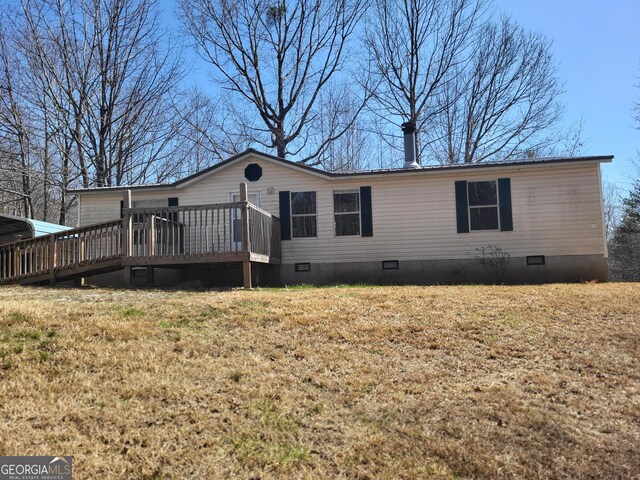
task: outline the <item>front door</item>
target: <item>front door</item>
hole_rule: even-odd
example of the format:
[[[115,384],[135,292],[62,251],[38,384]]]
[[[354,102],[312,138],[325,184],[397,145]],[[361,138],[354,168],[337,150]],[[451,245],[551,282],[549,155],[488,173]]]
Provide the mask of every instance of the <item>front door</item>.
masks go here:
[[[232,238],[233,242],[232,247],[233,251],[240,251],[242,247],[242,235],[241,214],[241,210],[238,208],[233,210],[232,221]],[[260,192],[255,192],[253,193],[248,193],[248,202],[260,208]],[[240,202],[240,193],[230,193],[230,202]]]

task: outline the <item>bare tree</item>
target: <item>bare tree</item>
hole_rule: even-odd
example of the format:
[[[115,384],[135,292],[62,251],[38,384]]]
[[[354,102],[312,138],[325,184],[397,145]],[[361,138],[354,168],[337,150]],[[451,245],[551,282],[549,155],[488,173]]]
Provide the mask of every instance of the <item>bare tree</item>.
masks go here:
[[[13,46],[4,29],[0,23],[0,135],[3,140],[2,158],[3,182],[2,190],[20,204],[20,213],[28,218],[33,218],[34,213],[31,171],[32,165],[30,133],[28,113],[20,96],[18,85],[22,74],[20,65],[11,54]]]
[[[352,95],[350,87],[346,85],[330,85],[323,93],[319,101],[319,120],[317,124],[317,134],[322,137],[327,137],[332,132],[350,126],[341,137],[330,143],[322,154],[317,159],[322,168],[328,171],[337,172],[357,171],[362,170],[370,166],[371,154],[371,138],[365,127],[363,119],[356,114],[360,105],[360,100]]]
[[[640,95],[639,97],[636,101],[633,107],[633,118],[636,124],[635,127],[636,129],[640,130]],[[640,84],[637,84],[638,89],[640,90]],[[640,79],[640,75],[638,78]]]
[[[226,98],[213,98],[200,89],[193,89],[187,93],[184,100],[175,105],[175,115],[181,126],[179,133],[179,147],[173,167],[172,172],[177,177],[193,174],[211,166],[245,150],[249,147],[250,141],[246,132],[238,128],[246,123],[241,116],[241,112]]]
[[[52,103],[66,122],[66,134],[72,139],[75,165],[80,171],[84,187],[93,184],[100,186],[144,181],[160,172],[153,167],[171,155],[176,127],[169,112],[172,104],[171,98],[178,90],[181,74],[177,52],[162,40],[163,32],[159,25],[157,1],[150,0],[22,0],[22,10],[25,26],[24,43],[31,65],[48,80],[42,84]]]
[[[366,0],[297,0],[289,2],[282,0],[267,1],[257,0],[181,0],[184,24],[196,43],[203,58],[214,67],[216,77],[228,92],[252,107],[254,120],[247,126],[253,142],[268,148],[275,148],[278,157],[299,156],[301,162],[315,164],[331,142],[342,136],[350,127],[364,104],[363,98],[352,119],[329,130],[319,142],[310,145],[313,128],[319,117],[317,105],[320,94],[331,79],[343,74],[349,50],[349,42],[366,6]]]
[[[442,93],[448,81],[455,79],[454,72],[462,70],[468,59],[468,47],[484,8],[484,1],[478,0],[375,0],[366,30],[366,47],[371,54],[377,89],[374,96],[379,108],[378,114],[396,119],[400,122],[414,122],[419,132],[431,127],[432,120],[443,109],[439,103],[444,97]],[[416,139],[417,144],[416,152],[420,152],[420,142]]]
[[[433,140],[431,150],[439,163],[472,163],[508,157],[526,150],[536,152],[549,147],[558,141],[557,135],[546,135],[559,121],[562,111],[558,101],[561,90],[551,52],[551,42],[541,35],[526,31],[509,18],[505,17],[498,23],[490,22],[478,30],[471,63],[451,70],[439,100],[444,112],[429,133],[429,138]],[[580,142],[579,133],[566,140],[572,142],[574,151]]]
[[[619,189],[616,184],[604,181],[602,186],[604,219],[604,223],[607,239],[611,240],[621,220],[621,198]]]

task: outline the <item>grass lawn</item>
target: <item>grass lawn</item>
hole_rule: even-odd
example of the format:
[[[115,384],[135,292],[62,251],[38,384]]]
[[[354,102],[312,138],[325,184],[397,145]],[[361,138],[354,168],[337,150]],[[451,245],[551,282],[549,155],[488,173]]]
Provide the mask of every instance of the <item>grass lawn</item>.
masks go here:
[[[367,287],[308,288],[217,292],[90,290],[0,287],[0,455],[74,455],[74,478],[446,478],[637,478],[640,474],[640,283],[533,286]]]

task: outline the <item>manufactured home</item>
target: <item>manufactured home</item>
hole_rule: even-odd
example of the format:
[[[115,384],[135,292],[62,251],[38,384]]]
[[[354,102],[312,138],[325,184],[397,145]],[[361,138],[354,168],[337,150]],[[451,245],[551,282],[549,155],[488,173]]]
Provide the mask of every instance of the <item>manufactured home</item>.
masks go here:
[[[89,280],[101,283],[169,284],[194,280],[206,285],[328,284],[342,282],[429,284],[496,281],[512,283],[607,280],[607,258],[600,170],[600,163],[612,161],[612,156],[529,158],[491,163],[419,167],[409,160],[403,168],[358,172],[330,173],[252,150],[248,150],[206,170],[170,184],[83,189],[70,192],[79,196],[79,228],[59,234],[54,243],[28,258],[22,254],[21,265],[8,267],[20,278],[55,279],[89,277],[99,272],[112,272]],[[17,252],[26,248],[0,246],[0,257],[17,259]]]

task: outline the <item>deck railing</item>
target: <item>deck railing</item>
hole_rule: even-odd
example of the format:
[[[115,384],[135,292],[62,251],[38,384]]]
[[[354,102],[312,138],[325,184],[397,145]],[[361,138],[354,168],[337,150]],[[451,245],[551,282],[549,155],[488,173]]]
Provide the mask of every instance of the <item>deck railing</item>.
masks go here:
[[[241,251],[241,225],[236,220],[240,218],[240,210],[242,203],[221,204],[175,207],[151,208],[133,208],[124,210],[124,221],[126,226],[129,216],[131,217],[132,245],[130,257],[145,258],[161,256],[194,255],[207,255],[236,252]]]
[[[245,266],[245,285],[250,284],[247,279],[251,274],[250,261],[278,263],[281,257],[280,222],[278,218],[246,201],[246,184],[241,186],[245,201],[220,204],[154,208],[126,208],[130,204],[130,193],[121,219],[69,230],[46,236],[0,245],[0,282],[9,283],[13,280],[38,277],[38,282],[48,277],[53,282],[58,274],[71,275],[82,266],[82,273],[91,270],[85,266],[117,260],[128,267],[139,265],[177,264],[191,262],[242,261]]]
[[[265,255],[271,257],[280,258],[281,250],[280,219],[253,205],[249,205],[249,231],[250,251],[256,254]]]
[[[122,257],[122,220],[108,222],[79,228],[35,238],[18,241],[0,246],[0,280],[15,279],[53,274],[57,271],[74,268],[94,263],[98,263]]]

